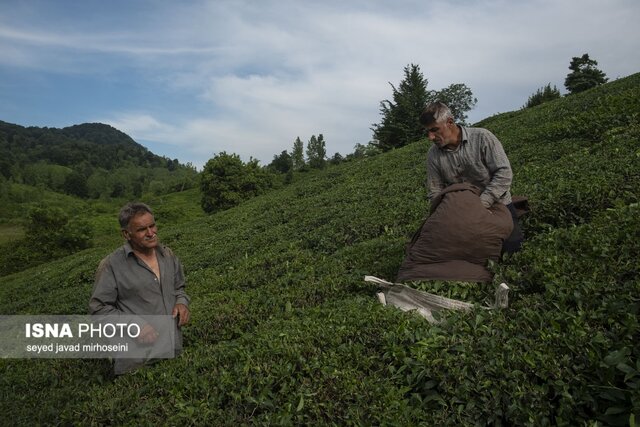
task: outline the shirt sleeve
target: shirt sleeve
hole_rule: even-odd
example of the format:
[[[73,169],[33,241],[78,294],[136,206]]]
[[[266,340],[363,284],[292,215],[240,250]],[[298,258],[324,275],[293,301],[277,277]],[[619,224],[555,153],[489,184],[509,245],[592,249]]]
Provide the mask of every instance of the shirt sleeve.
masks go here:
[[[178,258],[174,256],[173,259],[175,264],[175,274],[174,281],[176,301],[175,304],[183,304],[188,307],[190,299],[186,293],[185,289],[186,285],[184,275],[184,271],[183,267]]]
[[[116,305],[118,294],[115,276],[111,265],[108,258],[104,258],[101,262],[98,267],[92,295],[89,302],[89,313],[92,315],[112,315],[123,314]]]
[[[427,196],[431,202],[444,188],[443,180],[440,169],[437,164],[435,157],[435,153],[431,149],[427,156],[427,177],[426,184],[428,193]]]
[[[480,197],[484,206],[488,208],[501,198],[510,190],[513,175],[509,160],[500,141],[491,132],[487,131],[483,137],[483,153],[484,160],[490,175],[490,180]]]

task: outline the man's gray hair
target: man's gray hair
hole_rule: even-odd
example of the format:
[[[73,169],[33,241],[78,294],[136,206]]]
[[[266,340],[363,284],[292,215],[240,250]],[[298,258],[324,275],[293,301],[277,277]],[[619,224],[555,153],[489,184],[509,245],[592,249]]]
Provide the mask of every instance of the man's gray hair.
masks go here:
[[[127,230],[128,226],[131,219],[140,214],[149,213],[153,215],[151,208],[147,205],[143,203],[137,202],[129,203],[121,208],[118,219],[122,230]]]
[[[447,105],[441,102],[437,101],[430,104],[426,106],[420,116],[419,120],[422,125],[425,126],[435,122],[440,122],[450,119],[448,118],[455,119],[451,111]]]

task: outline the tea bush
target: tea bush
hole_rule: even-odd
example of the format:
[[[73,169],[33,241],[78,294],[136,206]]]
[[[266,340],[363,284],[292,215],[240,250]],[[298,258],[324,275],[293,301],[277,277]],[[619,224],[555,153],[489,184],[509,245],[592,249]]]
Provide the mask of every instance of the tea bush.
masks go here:
[[[375,297],[376,287],[362,281],[365,274],[393,280],[403,258],[405,245],[428,211],[424,182],[427,145],[424,140],[387,153],[310,172],[289,185],[247,201],[234,208],[188,221],[177,214],[198,209],[198,197],[183,198],[159,210],[176,224],[161,223],[160,236],[184,261],[193,320],[185,329],[185,352],[176,359],[162,361],[118,378],[110,377],[108,360],[0,360],[0,410],[16,425],[53,424],[69,425],[84,424],[342,425],[629,425],[640,417],[640,287],[638,265],[640,162],[640,73],[584,92],[521,111],[490,117],[481,123],[502,139],[515,171],[513,194],[528,195],[532,211],[522,219],[526,240],[522,251],[493,266],[495,283],[482,287],[467,283],[423,282],[415,285],[429,291],[482,304],[501,280],[509,284],[511,307],[501,310],[478,309],[443,314],[438,324],[430,324],[419,316],[380,305]],[[85,313],[97,262],[114,248],[101,246],[26,271],[0,278],[0,314]]]

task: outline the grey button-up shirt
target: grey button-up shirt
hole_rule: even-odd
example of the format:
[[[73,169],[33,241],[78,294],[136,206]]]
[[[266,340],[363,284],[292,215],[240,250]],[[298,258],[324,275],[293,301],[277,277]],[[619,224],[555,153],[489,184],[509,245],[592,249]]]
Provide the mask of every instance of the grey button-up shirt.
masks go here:
[[[427,156],[427,182],[428,196],[430,201],[446,187],[452,184],[466,182],[478,186],[482,191],[480,198],[485,207],[490,207],[495,201],[506,205],[512,202],[510,190],[512,179],[512,170],[508,159],[500,141],[488,130],[481,128],[470,128],[459,126],[462,133],[462,142],[453,150],[440,148],[434,144],[430,149]]]
[[[185,280],[182,266],[178,259],[169,248],[158,245],[156,249],[157,258],[160,271],[160,278],[142,261],[136,257],[129,243],[127,243],[102,260],[98,269],[92,295],[89,304],[90,314],[110,315],[115,314],[156,315],[170,315],[175,305],[179,303],[189,306],[189,298],[185,291]]]

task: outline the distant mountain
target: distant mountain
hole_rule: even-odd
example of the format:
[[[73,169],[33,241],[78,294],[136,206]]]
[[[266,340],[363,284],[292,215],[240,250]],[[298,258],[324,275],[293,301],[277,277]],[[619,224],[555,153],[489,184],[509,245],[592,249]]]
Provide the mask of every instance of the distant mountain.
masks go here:
[[[168,162],[178,163],[167,158],[156,155],[124,133],[109,125],[98,123],[89,123],[71,126],[62,129],[42,127],[25,127],[0,121],[0,170],[7,179],[18,170],[30,164],[41,162],[63,166],[74,169],[90,167],[112,170],[125,166],[160,167],[167,167]]]
[[[190,165],[181,165],[178,160],[156,155],[124,133],[109,125],[98,123],[86,123],[63,128],[25,127],[0,121],[0,183],[6,182],[46,188],[56,192],[77,196],[82,198],[121,197],[138,198],[145,191],[160,193],[182,190],[193,187],[196,182],[197,171]],[[4,190],[5,197],[10,193]]]
[[[105,145],[114,144],[128,144],[136,146],[146,150],[144,147],[137,143],[129,136],[123,132],[109,125],[100,123],[85,123],[83,124],[75,125],[61,129],[61,132],[73,138]]]

